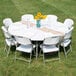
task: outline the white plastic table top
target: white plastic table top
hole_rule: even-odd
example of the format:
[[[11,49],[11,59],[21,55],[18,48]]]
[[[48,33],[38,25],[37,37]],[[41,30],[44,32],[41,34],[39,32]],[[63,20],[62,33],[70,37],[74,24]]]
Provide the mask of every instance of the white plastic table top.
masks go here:
[[[47,28],[55,30],[61,32],[65,33],[68,29],[66,27],[65,28],[63,24],[59,22],[56,24],[54,24],[56,25],[49,28],[48,26],[43,26],[39,28],[35,27],[37,26],[27,27],[27,25],[20,22],[17,22],[13,23],[13,24],[9,26],[8,30],[11,35],[20,36],[26,37],[34,41],[43,41],[44,39],[44,38],[48,37],[57,36],[61,34],[53,34],[53,33],[40,30],[40,28],[46,27]]]

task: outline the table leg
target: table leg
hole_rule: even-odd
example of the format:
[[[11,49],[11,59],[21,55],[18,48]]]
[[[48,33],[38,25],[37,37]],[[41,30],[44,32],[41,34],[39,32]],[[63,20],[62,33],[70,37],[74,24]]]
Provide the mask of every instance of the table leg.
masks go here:
[[[36,42],[36,59],[37,61],[38,53],[38,42]]]

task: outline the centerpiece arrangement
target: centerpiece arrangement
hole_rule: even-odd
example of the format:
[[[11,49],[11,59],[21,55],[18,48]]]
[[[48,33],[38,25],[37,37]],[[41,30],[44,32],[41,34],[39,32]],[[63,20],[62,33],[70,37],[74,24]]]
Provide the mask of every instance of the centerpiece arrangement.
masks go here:
[[[42,26],[40,24],[40,20],[43,19],[47,18],[46,17],[46,15],[44,15],[40,12],[39,11],[35,17],[36,21],[37,21],[36,26],[38,27]]]

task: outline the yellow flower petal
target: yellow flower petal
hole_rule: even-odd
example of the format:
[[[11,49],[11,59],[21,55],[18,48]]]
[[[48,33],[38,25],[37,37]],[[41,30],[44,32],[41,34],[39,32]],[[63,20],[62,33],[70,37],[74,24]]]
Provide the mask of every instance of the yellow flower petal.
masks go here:
[[[38,19],[36,20],[40,19],[44,19],[48,16],[44,15],[42,15],[41,12],[38,12],[36,16],[35,15],[35,19]]]

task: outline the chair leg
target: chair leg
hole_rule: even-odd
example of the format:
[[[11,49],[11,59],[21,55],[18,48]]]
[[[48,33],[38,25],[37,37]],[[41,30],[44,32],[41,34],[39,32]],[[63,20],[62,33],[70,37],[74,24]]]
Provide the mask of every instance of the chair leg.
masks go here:
[[[15,60],[16,62],[16,57],[17,51],[15,51]]]
[[[5,43],[4,52],[7,52],[7,46],[5,42],[4,45]]]
[[[72,53],[72,45],[70,43],[70,50]]]
[[[58,50],[58,56],[60,61],[60,52]]]
[[[11,46],[9,46],[8,49],[7,53],[7,57],[8,57],[10,50]]]
[[[43,52],[43,61],[45,65],[45,54]]]
[[[67,58],[66,48],[64,47],[63,46],[65,57]]]
[[[5,45],[4,52],[7,52],[7,45]]]
[[[32,54],[31,52],[30,54],[30,61],[28,62],[31,62]]]

